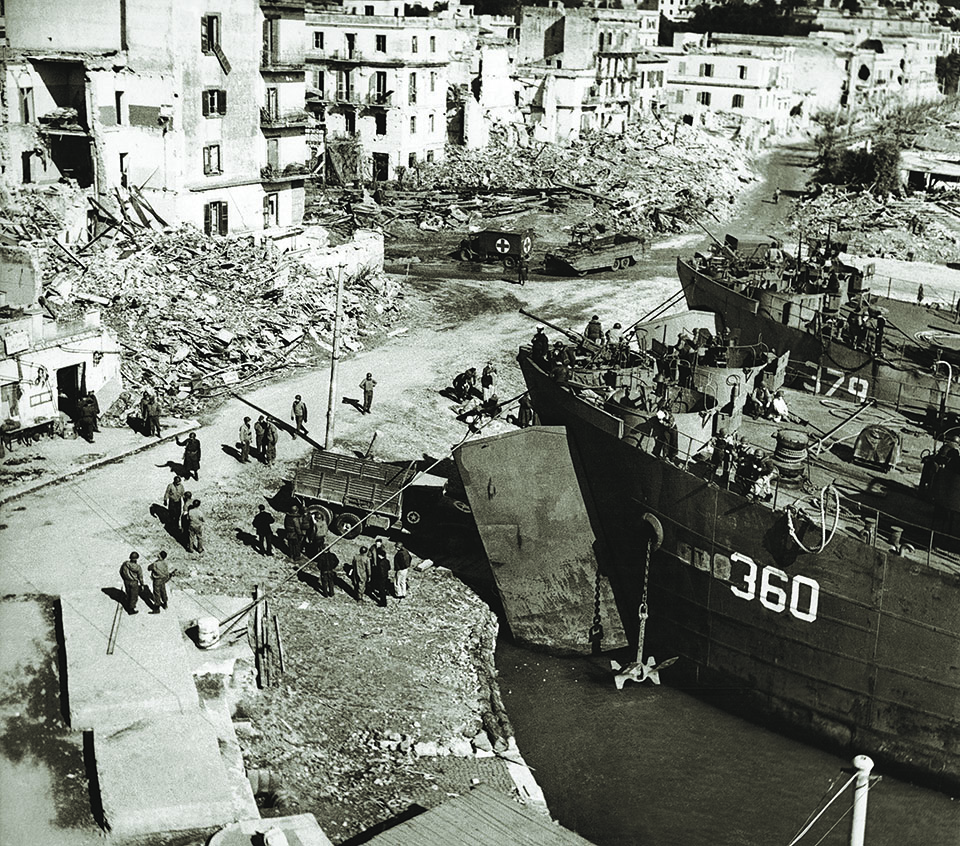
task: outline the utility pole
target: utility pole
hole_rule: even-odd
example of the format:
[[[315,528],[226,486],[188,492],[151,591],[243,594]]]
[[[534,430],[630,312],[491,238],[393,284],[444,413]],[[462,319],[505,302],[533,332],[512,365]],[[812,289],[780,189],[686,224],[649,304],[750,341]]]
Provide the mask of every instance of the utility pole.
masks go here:
[[[345,265],[338,265],[336,301],[331,360],[331,367],[324,446],[325,450],[331,448],[334,434],[337,386],[337,372],[340,353],[340,331],[342,304],[343,282],[343,272]]]

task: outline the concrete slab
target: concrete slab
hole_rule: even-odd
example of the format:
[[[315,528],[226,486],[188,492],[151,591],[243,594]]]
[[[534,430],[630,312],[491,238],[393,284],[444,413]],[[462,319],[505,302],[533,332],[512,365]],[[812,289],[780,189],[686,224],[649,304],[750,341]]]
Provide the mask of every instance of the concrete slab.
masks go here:
[[[105,819],[114,837],[121,838],[164,832],[203,830],[224,825],[236,819],[232,794],[224,769],[215,728],[204,714],[198,711],[189,714],[163,715],[118,730],[94,732],[94,752]]]
[[[262,835],[273,828],[282,830],[290,846],[332,846],[332,843],[322,830],[312,813],[298,815],[266,819],[246,820],[232,824],[214,835],[210,840],[208,846],[248,846],[252,843],[262,842]]]
[[[130,616],[122,611],[113,656],[106,653],[117,602],[98,589],[61,595],[61,602],[70,726],[76,730],[105,730],[123,728],[145,718],[167,713],[195,713],[199,707],[197,692],[189,667],[186,642],[177,617],[171,613],[149,614],[146,606],[141,603],[139,615]]]
[[[260,815],[250,781],[247,776],[241,748],[235,731],[226,697],[223,692],[212,698],[201,696],[201,714],[216,732],[221,761],[230,790],[233,808],[233,819],[258,819]]]

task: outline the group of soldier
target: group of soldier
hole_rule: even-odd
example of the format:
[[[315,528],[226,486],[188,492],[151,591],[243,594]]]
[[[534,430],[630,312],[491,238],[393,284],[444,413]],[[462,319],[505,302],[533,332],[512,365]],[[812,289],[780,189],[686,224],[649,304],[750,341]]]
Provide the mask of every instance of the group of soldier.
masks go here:
[[[137,605],[144,588],[144,576],[137,551],[132,551],[120,568],[120,574],[124,587],[124,602],[128,615],[138,614]],[[157,558],[147,568],[152,580],[152,589],[148,603],[152,608],[150,613],[157,614],[168,608],[167,584],[176,572],[170,570],[166,551],[161,550]]]

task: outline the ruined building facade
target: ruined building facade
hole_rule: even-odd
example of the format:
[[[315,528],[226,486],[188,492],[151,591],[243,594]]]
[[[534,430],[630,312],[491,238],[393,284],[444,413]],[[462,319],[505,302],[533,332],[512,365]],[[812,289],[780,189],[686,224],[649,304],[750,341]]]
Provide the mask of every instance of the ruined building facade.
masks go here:
[[[11,183],[51,183],[67,178],[92,191],[98,202],[118,216],[148,211],[170,223],[187,222],[215,235],[299,225],[303,211],[303,182],[306,158],[304,96],[303,0],[85,0],[83,15],[51,14],[49,4],[33,0],[20,0],[6,11],[8,42],[3,78],[5,96],[3,177]]]

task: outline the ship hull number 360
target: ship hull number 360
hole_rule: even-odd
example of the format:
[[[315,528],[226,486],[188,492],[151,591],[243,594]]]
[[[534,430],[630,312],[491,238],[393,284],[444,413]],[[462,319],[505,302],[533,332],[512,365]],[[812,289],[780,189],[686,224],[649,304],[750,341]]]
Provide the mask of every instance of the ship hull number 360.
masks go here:
[[[762,567],[747,555],[737,552],[732,553],[729,557],[721,553],[716,553],[711,557],[708,552],[680,543],[677,556],[686,563],[712,574],[714,578],[728,583],[734,596],[745,601],[758,601],[766,609],[775,613],[788,613],[800,621],[811,622],[816,621],[819,606],[820,586],[816,580],[799,574],[791,576],[779,568],[769,565]]]

